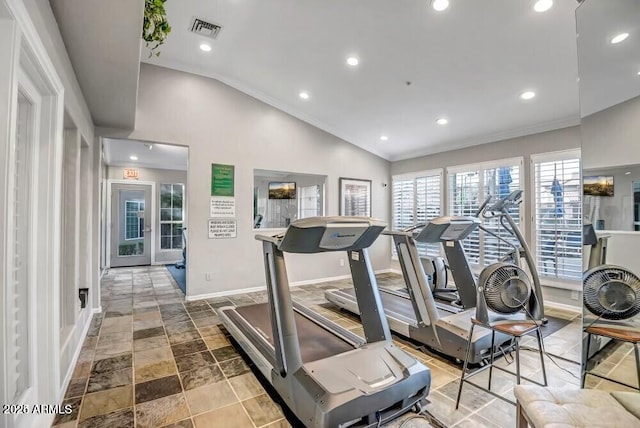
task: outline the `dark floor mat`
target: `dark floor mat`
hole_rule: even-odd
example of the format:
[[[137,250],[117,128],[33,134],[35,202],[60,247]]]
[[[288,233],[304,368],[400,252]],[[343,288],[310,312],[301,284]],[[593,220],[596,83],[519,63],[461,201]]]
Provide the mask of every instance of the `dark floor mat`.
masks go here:
[[[167,269],[172,276],[175,280],[178,286],[185,295],[186,293],[186,269],[180,269],[176,268],[174,264],[169,264],[171,265],[166,265]]]

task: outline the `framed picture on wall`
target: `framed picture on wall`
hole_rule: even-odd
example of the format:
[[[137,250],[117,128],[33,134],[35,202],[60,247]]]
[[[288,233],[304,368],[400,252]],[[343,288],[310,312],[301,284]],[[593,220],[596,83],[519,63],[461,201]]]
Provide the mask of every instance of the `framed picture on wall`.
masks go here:
[[[340,195],[340,216],[362,216],[371,217],[371,180],[368,180],[339,177]]]

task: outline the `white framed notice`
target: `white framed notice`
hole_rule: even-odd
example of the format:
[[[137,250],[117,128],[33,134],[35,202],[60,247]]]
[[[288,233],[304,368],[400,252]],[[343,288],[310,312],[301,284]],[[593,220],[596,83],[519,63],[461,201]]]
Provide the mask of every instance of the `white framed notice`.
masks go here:
[[[236,238],[237,234],[237,221],[234,219],[208,219],[208,231],[209,239],[217,239]]]
[[[235,217],[235,212],[236,204],[235,197],[231,197],[211,196],[210,211],[210,217],[225,218],[231,218]]]

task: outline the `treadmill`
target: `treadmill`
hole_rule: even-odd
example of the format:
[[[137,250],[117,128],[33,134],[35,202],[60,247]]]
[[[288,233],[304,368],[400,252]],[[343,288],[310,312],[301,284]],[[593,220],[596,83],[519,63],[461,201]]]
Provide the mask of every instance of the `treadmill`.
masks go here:
[[[405,281],[407,285],[408,294],[383,289],[380,294],[385,313],[391,329],[395,332],[421,343],[438,352],[455,358],[460,361],[464,361],[471,322],[471,318],[475,316],[475,307],[459,312],[451,312],[436,306],[415,242],[443,242],[445,249],[454,247],[461,257],[454,261],[451,268],[474,278],[460,242],[477,229],[480,223],[477,217],[452,217],[433,218],[414,238],[412,232],[391,231],[384,233],[393,237]],[[479,363],[490,356],[492,351],[491,331],[486,329],[474,329],[469,363]],[[338,290],[329,290],[325,292],[326,299],[340,307],[355,314],[360,314],[359,305],[355,296],[356,290],[349,288]],[[511,336],[496,332],[494,353],[503,343],[511,341]],[[475,303],[475,279],[473,288]]]
[[[239,307],[221,307],[219,312],[222,323],[301,422],[308,427],[339,427],[358,426],[371,427],[388,421],[414,408],[420,409],[430,387],[430,370],[416,359],[393,344],[388,324],[382,313],[381,299],[367,250],[385,228],[385,223],[362,217],[315,217],[294,221],[282,235],[272,236],[257,235],[256,239],[263,242],[268,299],[268,303]],[[363,306],[362,322],[366,340],[309,309],[291,302],[284,252],[309,254],[346,250],[356,291],[356,300]]]

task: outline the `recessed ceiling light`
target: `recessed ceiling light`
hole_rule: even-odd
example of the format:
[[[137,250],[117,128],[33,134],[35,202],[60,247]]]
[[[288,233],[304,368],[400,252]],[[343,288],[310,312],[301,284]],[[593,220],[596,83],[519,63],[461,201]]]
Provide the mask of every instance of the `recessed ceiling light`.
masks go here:
[[[449,6],[449,0],[432,0],[431,5],[434,10],[438,11],[442,11],[446,10]]]
[[[625,175],[630,175],[631,173],[631,171],[627,171],[626,173],[625,171]]]
[[[138,159],[139,158],[135,155],[131,155],[129,158],[131,159],[129,160],[137,161]]]
[[[640,75],[640,71],[639,72],[638,70],[637,75]]]
[[[620,43],[625,40],[629,37],[629,33],[620,33],[612,38],[611,40],[611,44],[616,44]]]
[[[534,5],[534,10],[537,12],[545,12],[549,10],[553,5],[553,0],[538,0]]]
[[[532,91],[524,91],[520,96],[521,99],[525,100],[529,100],[533,99],[536,95],[536,93]]]
[[[437,124],[440,125],[444,125],[448,124],[448,119],[444,118],[438,118],[436,121]]]
[[[381,135],[383,136],[380,136],[380,140],[384,141],[388,141],[389,137],[385,135]]]
[[[306,100],[310,98],[310,94],[309,93],[305,91],[301,91],[299,94],[299,97],[302,99]]]
[[[203,43],[199,46],[202,51],[206,52],[210,52],[212,49],[211,45],[210,45],[206,43]]]
[[[354,56],[347,58],[347,64],[351,66],[357,66],[359,63],[359,59],[356,57],[352,57]]]

